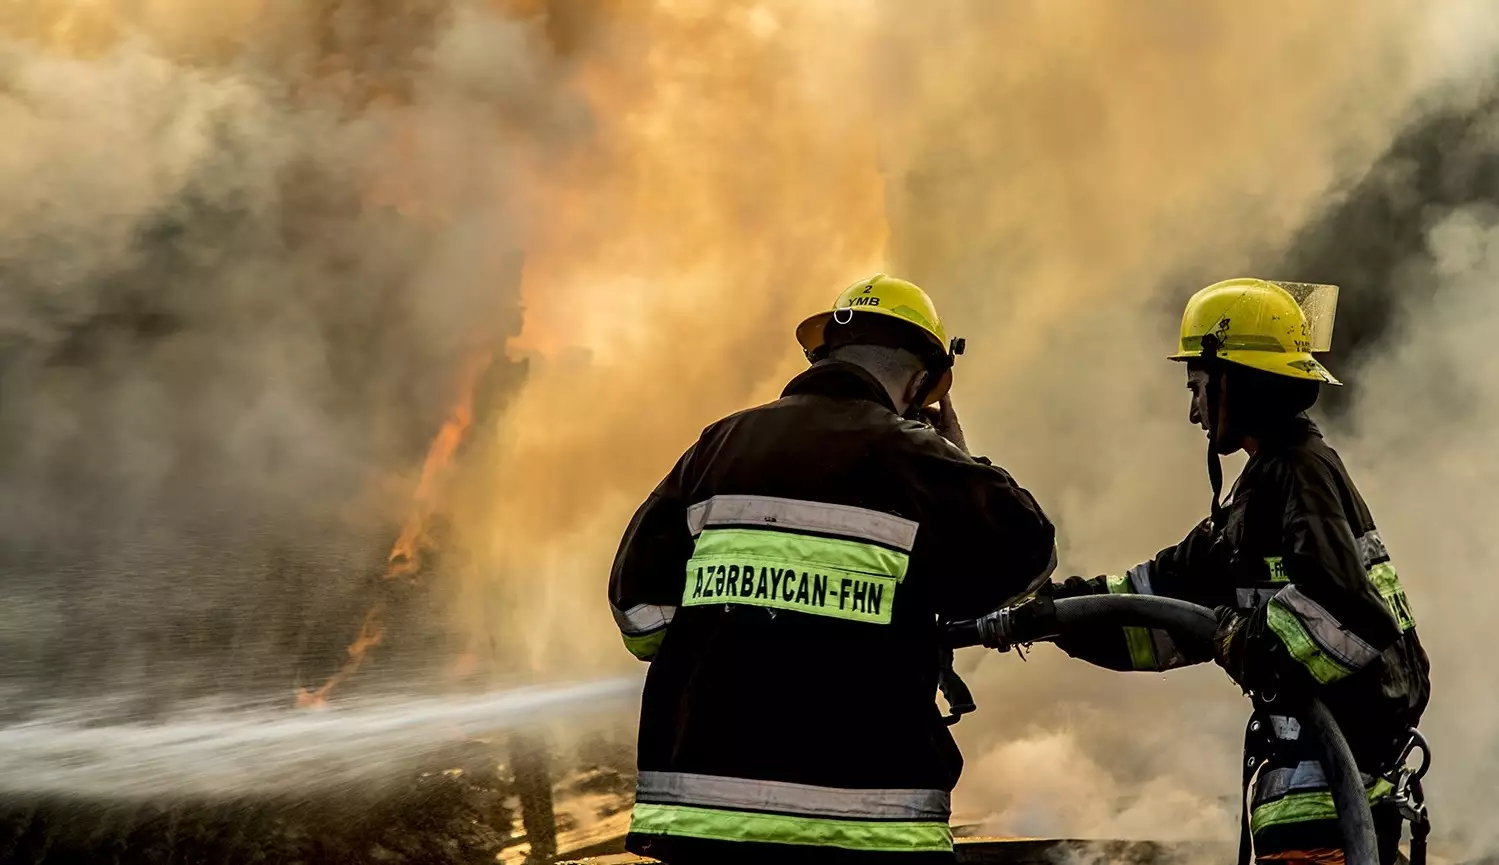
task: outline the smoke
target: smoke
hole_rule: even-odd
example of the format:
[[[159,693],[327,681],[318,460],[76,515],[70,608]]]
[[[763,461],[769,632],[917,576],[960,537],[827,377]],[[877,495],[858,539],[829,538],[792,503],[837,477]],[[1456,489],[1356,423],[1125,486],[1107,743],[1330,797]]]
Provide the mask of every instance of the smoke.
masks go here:
[[[1206,281],[1285,261],[1309,223],[1365,178],[1405,124],[1440,105],[1470,101],[1485,53],[1470,29],[1468,52],[1451,52],[1452,27],[1415,4],[1379,4],[1357,18],[1302,6],[947,4],[895,16],[860,7],[793,8],[770,3],[708,25],[693,4],[674,4],[649,15],[650,62],[601,74],[599,157],[624,171],[578,170],[591,206],[576,207],[566,178],[557,194],[566,215],[543,220],[561,241],[533,248],[525,283],[529,319],[518,343],[559,359],[569,344],[588,348],[534,376],[505,420],[510,446],[495,475],[518,501],[499,505],[492,574],[521,572],[533,580],[499,580],[524,614],[537,664],[600,664],[621,656],[595,594],[620,525],[703,423],[773,394],[798,366],[789,327],[851,278],[882,264],[933,288],[954,330],[972,337],[956,394],[973,442],[1034,489],[1061,526],[1064,568],[1085,574],[1123,569],[1180,537],[1205,511],[1200,434],[1188,424],[1179,371],[1162,362],[1182,298]],[[1095,672],[1042,648],[1025,669],[1004,656],[968,659],[984,711],[957,729],[972,763],[957,804],[989,831],[1154,837],[1232,834],[1243,701],[1214,668],[1157,678]],[[1345,301],[1356,315],[1362,301],[1351,284]],[[1328,279],[1314,268],[1282,278]]]
[[[1484,104],[1493,40],[1480,4],[1391,1],[1346,9],[1288,3],[898,2],[411,3],[228,5],[221,20],[186,5],[20,4],[0,68],[0,268],[0,425],[8,573],[0,639],[20,662],[128,689],[150,682],[285,681],[290,658],[335,651],[350,638],[410,501],[427,441],[456,401],[463,365],[482,347],[505,349],[443,496],[444,538],[430,593],[401,596],[417,618],[396,630],[434,650],[381,658],[470,656],[540,677],[605,672],[628,664],[603,604],[603,576],[627,516],[706,423],[774,395],[803,364],[790,337],[796,321],[857,277],[884,267],[929,287],[954,332],[971,339],[954,394],[971,442],[1034,491],[1060,527],[1064,573],[1118,572],[1181,537],[1206,509],[1200,433],[1188,424],[1180,371],[1163,362],[1181,300],[1205,282],[1245,273],[1343,283],[1352,396],[1332,430],[1397,557],[1438,671],[1430,727],[1490,755],[1499,711],[1465,692],[1483,681],[1461,623],[1476,622],[1487,506],[1482,435],[1492,407],[1481,353],[1493,212],[1448,201],[1383,156],[1408,122]],[[1242,700],[1214,668],[1150,678],[1097,672],[1043,647],[1022,667],[1011,656],[965,656],[982,711],[956,728],[970,763],[957,806],[993,832],[1176,837],[1232,833]],[[1331,273],[1336,252],[1380,243],[1395,228],[1417,235],[1393,292],[1368,272]],[[1394,221],[1317,233],[1367,188],[1380,188]],[[1485,789],[1478,759],[1436,789],[1452,799]],[[1490,843],[1476,809],[1462,824],[1475,844]]]
[[[1379,503],[1379,519],[1394,550],[1399,550],[1401,576],[1422,605],[1418,628],[1433,659],[1434,701],[1423,727],[1446,754],[1463,754],[1461,761],[1440,761],[1431,783],[1435,808],[1441,808],[1468,855],[1499,851],[1499,835],[1481,801],[1499,767],[1499,703],[1488,686],[1486,601],[1491,594],[1487,576],[1494,566],[1494,552],[1485,539],[1499,503],[1493,491],[1499,476],[1488,433],[1499,420],[1499,393],[1494,362],[1482,342],[1499,324],[1499,302],[1493,290],[1499,274],[1499,208],[1482,202],[1429,214],[1425,250],[1402,262],[1406,285],[1420,287],[1395,301],[1401,335],[1367,362],[1352,406],[1351,467],[1365,477],[1371,499]],[[1488,132],[1490,155],[1496,142]]]
[[[130,691],[146,706],[176,690],[290,686],[293,677],[318,677],[348,638],[412,492],[425,444],[454,400],[459,368],[477,348],[501,342],[520,322],[516,256],[525,228],[525,174],[576,135],[571,101],[548,93],[550,50],[532,23],[392,6],[381,14],[307,4],[244,24],[236,50],[221,54],[224,18],[157,4],[139,18],[101,4],[14,4],[0,53],[0,182],[8,192],[0,206],[0,416],[5,614],[0,633],[12,677]],[[505,47],[498,56],[475,50],[474,37]],[[518,378],[502,366],[491,373],[498,387]]]

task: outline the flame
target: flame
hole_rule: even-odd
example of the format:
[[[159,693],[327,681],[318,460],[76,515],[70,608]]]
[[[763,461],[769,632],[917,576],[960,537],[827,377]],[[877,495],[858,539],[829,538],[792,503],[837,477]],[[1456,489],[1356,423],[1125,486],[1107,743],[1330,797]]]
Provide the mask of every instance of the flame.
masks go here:
[[[492,351],[482,350],[470,358],[460,378],[460,397],[429,446],[413,499],[412,510],[390,552],[382,579],[386,581],[404,578],[414,585],[420,577],[425,555],[434,546],[429,531],[433,516],[437,513],[455,457],[473,424],[475,398],[479,379],[495,359]],[[358,671],[372,650],[382,644],[385,634],[383,618],[387,603],[382,599],[373,603],[367,612],[356,637],[348,646],[346,661],[340,669],[315,690],[296,688],[296,702],[299,707],[318,708],[327,706],[327,697],[337,686]]]
[[[440,502],[442,490],[457,451],[473,423],[475,391],[479,376],[493,361],[493,353],[485,350],[469,361],[463,376],[462,395],[430,445],[413,499],[414,507],[387,559],[388,565],[384,578],[388,580],[402,577],[414,579],[420,568],[423,553],[432,547],[428,531],[431,519]]]

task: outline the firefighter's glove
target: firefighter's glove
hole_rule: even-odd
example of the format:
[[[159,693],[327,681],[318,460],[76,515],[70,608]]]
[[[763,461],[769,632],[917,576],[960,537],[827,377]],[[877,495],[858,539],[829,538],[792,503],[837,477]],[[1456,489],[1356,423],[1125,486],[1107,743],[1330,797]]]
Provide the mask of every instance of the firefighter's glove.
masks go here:
[[[1011,639],[1014,644],[1022,645],[1053,638],[1057,635],[1059,630],[1054,603],[1051,598],[1043,596],[1038,592],[1038,596],[1022,602],[1012,608],[1010,616]]]
[[[1051,641],[1070,656],[1078,659],[1091,660],[1105,656],[1114,634],[1108,632],[1075,630],[1069,633],[1060,633]],[[1055,600],[1107,593],[1102,577],[1091,581],[1079,576],[1072,576],[1062,583],[1046,583],[1036,592],[1037,596]]]
[[[1243,690],[1249,691],[1247,672],[1244,667],[1244,645],[1246,634],[1245,628],[1249,619],[1230,606],[1218,606],[1215,611],[1217,626],[1213,639],[1214,659]]]
[[[1079,576],[1071,576],[1063,583],[1046,583],[1037,591],[1037,595],[1044,595],[1055,600],[1097,594],[1106,593],[1106,589]]]

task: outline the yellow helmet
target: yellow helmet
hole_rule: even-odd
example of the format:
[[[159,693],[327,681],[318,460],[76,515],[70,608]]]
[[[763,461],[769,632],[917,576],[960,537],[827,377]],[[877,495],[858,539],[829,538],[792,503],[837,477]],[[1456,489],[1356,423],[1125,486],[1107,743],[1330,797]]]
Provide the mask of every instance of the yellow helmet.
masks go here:
[[[1203,356],[1203,338],[1212,333],[1218,344],[1214,357],[1224,361],[1278,375],[1336,385],[1342,384],[1311,354],[1329,349],[1336,306],[1337,286],[1278,282],[1249,278],[1237,278],[1216,283],[1196,292],[1186,305],[1181,324],[1179,350],[1170,359],[1185,361]]]
[[[946,331],[931,299],[922,289],[910,282],[880,272],[849,285],[838,297],[831,309],[811,315],[798,326],[796,333],[798,341],[810,357],[826,343],[825,329],[830,321],[847,323],[852,315],[869,313],[889,316],[911,324],[929,337],[936,352],[946,354],[950,347]],[[928,406],[937,402],[951,389],[952,373],[949,367],[925,399]]]

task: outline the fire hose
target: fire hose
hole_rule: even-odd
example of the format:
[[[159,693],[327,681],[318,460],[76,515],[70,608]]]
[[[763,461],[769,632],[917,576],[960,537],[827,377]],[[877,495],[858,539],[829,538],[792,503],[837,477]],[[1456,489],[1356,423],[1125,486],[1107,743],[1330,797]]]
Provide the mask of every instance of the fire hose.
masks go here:
[[[950,648],[980,646],[1005,651],[1017,645],[1050,640],[1067,631],[1119,627],[1145,627],[1166,630],[1180,646],[1209,645],[1216,629],[1216,615],[1205,607],[1170,598],[1120,594],[1057,599],[1033,599],[978,619],[944,624],[943,643]],[[1344,843],[1345,861],[1350,865],[1380,865],[1374,822],[1361,775],[1343,734],[1327,707],[1313,696],[1306,700],[1297,718],[1317,744],[1324,773],[1329,782]],[[1034,633],[1029,623],[1039,618],[1016,614],[1028,604],[1054,603],[1056,633]]]

